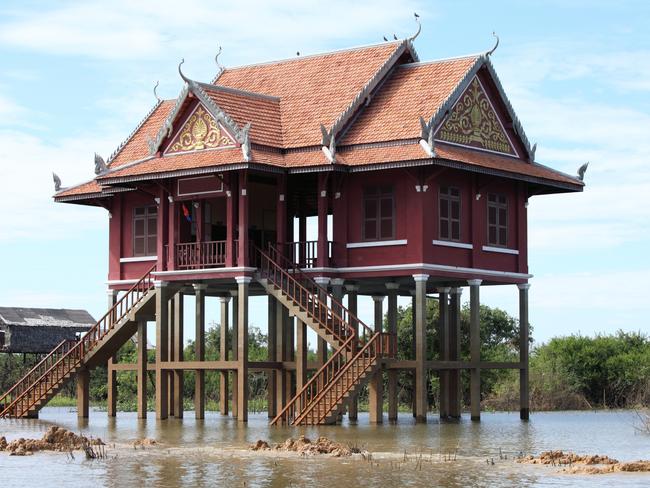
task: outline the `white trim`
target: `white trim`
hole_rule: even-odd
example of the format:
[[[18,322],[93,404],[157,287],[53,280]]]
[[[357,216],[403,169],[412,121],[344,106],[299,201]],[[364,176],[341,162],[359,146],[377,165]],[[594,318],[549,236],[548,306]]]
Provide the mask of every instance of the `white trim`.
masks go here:
[[[136,279],[129,279],[127,280],[109,280],[105,283],[109,286],[120,285],[131,285],[136,283],[140,280]]]
[[[435,246],[439,246],[459,248],[466,249],[473,249],[473,245],[470,243],[466,243],[451,241],[437,240],[433,239],[432,244]]]
[[[134,257],[121,257],[120,259],[120,263],[142,262],[157,261],[158,257],[156,256],[138,256]]]
[[[223,267],[219,268],[215,268],[188,270],[177,270],[169,271],[153,272],[152,274],[156,276],[172,276],[177,275],[200,274],[207,274],[237,272],[253,272],[258,268],[250,267]]]
[[[502,248],[489,246],[484,246],[483,245],[482,250],[488,252],[502,253],[507,254],[517,255],[519,254],[519,250],[506,248]]]
[[[374,241],[362,242],[355,242],[346,244],[346,248],[350,249],[355,248],[378,247],[388,246],[392,246],[407,245],[408,240],[404,239],[399,240]]]

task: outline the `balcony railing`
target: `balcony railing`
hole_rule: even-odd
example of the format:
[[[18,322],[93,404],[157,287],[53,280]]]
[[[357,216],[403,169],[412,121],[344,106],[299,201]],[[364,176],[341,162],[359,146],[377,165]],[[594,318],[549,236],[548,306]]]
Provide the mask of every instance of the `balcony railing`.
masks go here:
[[[227,241],[208,241],[202,242],[180,243],[176,243],[176,269],[199,269],[215,267],[222,267],[226,265],[226,257]],[[233,247],[237,248],[236,240]]]
[[[300,268],[312,268],[319,266],[318,261],[318,241],[297,241],[295,242],[289,242],[285,243],[285,257],[294,263],[298,264]],[[333,243],[332,240],[327,242],[328,257],[331,263]]]

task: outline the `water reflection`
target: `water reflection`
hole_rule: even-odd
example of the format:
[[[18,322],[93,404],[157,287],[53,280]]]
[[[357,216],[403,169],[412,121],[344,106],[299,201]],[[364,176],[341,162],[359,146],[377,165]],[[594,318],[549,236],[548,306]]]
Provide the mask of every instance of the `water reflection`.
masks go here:
[[[572,476],[557,474],[553,468],[519,465],[511,462],[514,455],[533,453],[552,448],[587,453],[601,453],[627,460],[650,457],[650,438],[634,434],[634,414],[627,412],[580,413],[568,412],[536,414],[529,423],[521,422],[515,414],[484,412],[482,422],[439,422],[433,416],[427,425],[415,424],[410,415],[401,415],[397,424],[369,425],[366,415],[360,414],[359,423],[345,423],[339,426],[292,428],[269,426],[266,414],[251,415],[247,427],[230,418],[209,412],[204,420],[195,420],[192,412],[187,412],[184,419],[138,420],[135,413],[120,413],[116,419],[107,417],[105,412],[92,411],[90,420],[77,420],[75,411],[49,408],[43,411],[40,420],[0,420],[0,434],[12,439],[19,437],[40,437],[53,424],[104,439],[109,445],[110,460],[87,462],[79,457],[71,463],[60,453],[41,453],[31,457],[19,458],[0,454],[1,486],[33,486],[36,474],[42,486],[56,486],[65,478],[67,486],[115,487],[136,486],[234,486],[265,487],[310,486],[350,487],[354,484],[361,486],[527,487],[532,486],[649,486],[650,476],[643,475]],[[323,435],[338,441],[366,448],[373,453],[373,461],[327,458],[302,458],[290,455],[257,454],[246,451],[247,445],[261,438],[277,443],[302,434],[314,438]],[[155,438],[157,446],[133,449],[133,440]]]

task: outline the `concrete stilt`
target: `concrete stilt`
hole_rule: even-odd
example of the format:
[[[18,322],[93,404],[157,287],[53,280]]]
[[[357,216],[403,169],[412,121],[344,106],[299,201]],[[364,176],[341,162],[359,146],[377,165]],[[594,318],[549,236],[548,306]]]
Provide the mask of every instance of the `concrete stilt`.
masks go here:
[[[519,312],[520,334],[520,343],[519,347],[520,351],[520,420],[529,420],[529,369],[528,365],[529,361],[529,308],[528,299],[530,284],[526,283],[517,285],[519,290]]]
[[[168,418],[168,372],[162,369],[161,364],[168,360],[168,308],[167,303],[170,297],[168,284],[165,282],[155,282],[156,292],[156,382],[155,380],[156,388],[156,420],[163,420]]]
[[[296,393],[307,383],[307,355],[308,351],[307,344],[307,327],[305,323],[299,320],[296,320],[296,362],[295,360],[296,367]]]
[[[317,339],[316,362],[318,367],[319,368],[327,362],[328,357],[328,344],[326,340],[318,336]],[[321,286],[326,289],[329,283],[330,278],[326,277],[315,277],[314,281]],[[322,292],[320,298],[327,303],[326,293]]]
[[[461,356],[460,347],[461,325],[461,300],[462,288],[451,288],[450,293],[449,328],[449,343],[450,361],[459,361]],[[461,419],[461,392],[460,369],[454,369],[449,371],[449,394],[448,398],[449,414],[450,418]]]
[[[174,320],[175,316],[176,294],[168,302],[168,321],[169,319],[168,328],[168,361],[175,361],[176,357],[175,354],[175,335],[176,333]],[[168,371],[168,415],[171,417],[175,417],[175,405],[174,401],[175,395],[175,376],[173,371]]]
[[[449,361],[450,356],[449,331],[449,311],[448,300],[450,289],[449,287],[438,288],[439,298],[439,322],[438,326],[439,340],[439,356],[442,361]],[[439,382],[440,386],[439,395],[439,414],[441,419],[446,419],[449,415],[449,370],[441,370],[439,376]]]
[[[83,368],[77,372],[76,379],[77,409],[77,417],[81,419],[85,419],[89,417],[89,371],[85,368]]]
[[[396,336],[397,332],[397,292],[400,285],[396,283],[386,283],[387,293],[388,298],[387,303],[387,327],[388,332]],[[398,417],[398,372],[394,370],[389,370],[387,374],[388,376],[388,421],[396,421]]]
[[[416,357],[416,305],[415,290],[411,290],[412,299],[411,300],[411,323],[411,353],[410,358],[415,361]],[[412,416],[414,419],[417,418],[417,410],[415,388],[416,390],[416,373],[415,368],[412,372]]]
[[[117,371],[112,367],[118,362],[117,354],[116,354],[108,359],[107,372],[108,376],[107,381],[107,413],[109,417],[115,417],[117,410]],[[114,306],[117,300],[118,291],[110,289],[107,291],[108,297],[108,306],[109,310]]]
[[[174,354],[174,360],[179,361],[184,361],[184,352],[183,348],[184,342],[184,296],[182,292],[178,292],[174,297],[174,311],[173,322],[174,326],[173,343],[172,349]],[[174,388],[173,398],[174,416],[177,418],[183,418],[184,405],[183,404],[184,378],[184,370],[174,370],[172,375],[174,379]]]
[[[380,367],[371,379],[368,386],[369,402],[369,419],[370,423],[383,423],[383,371]],[[384,296],[376,295],[372,297],[374,302],[374,329],[376,333],[382,331],[383,321],[383,304]]]
[[[232,291],[231,295],[233,299],[232,314],[231,354],[231,360],[236,361],[238,360],[238,347],[239,325],[239,299],[237,291]],[[236,419],[238,414],[238,374],[237,369],[232,371],[232,376],[231,389],[232,387],[231,397],[232,417]]]
[[[205,361],[205,293],[208,285],[203,284],[194,284],[196,308],[195,313],[195,349],[196,361]],[[204,419],[205,415],[205,370],[195,370],[195,388],[194,397],[195,419]]]
[[[350,313],[355,316],[357,315],[358,302],[358,298],[357,294],[359,289],[358,285],[348,284],[346,288],[348,294],[347,307]],[[348,419],[356,421],[358,418],[358,398],[355,396],[349,400],[348,413]],[[351,324],[355,331],[357,339],[359,335],[359,326],[357,322]],[[354,344],[355,352],[358,346],[358,340]]]
[[[237,366],[238,370],[237,393],[238,397],[237,408],[238,409],[237,418],[238,422],[247,422],[248,418],[248,396],[249,392],[248,373],[248,310],[249,284],[252,277],[242,276],[236,278],[238,286],[238,334],[237,347],[238,351]]]
[[[228,360],[228,331],[229,325],[228,308],[230,297],[220,297],[220,322],[221,326],[220,335],[220,360]],[[228,389],[228,371],[219,371],[220,381],[220,411],[221,415],[228,415],[229,408]]]
[[[480,372],[480,318],[479,314],[480,308],[480,287],[482,280],[468,280],[470,287],[470,359],[473,367],[470,372],[470,396],[471,420],[476,421],[480,421],[480,391],[481,387]]]
[[[267,359],[275,362],[277,354],[277,300],[269,294],[268,299],[268,344]],[[277,404],[276,373],[272,370],[267,370],[266,374],[267,380],[267,413],[269,418],[274,418],[277,414]]]
[[[147,365],[148,361],[147,352],[147,321],[138,321],[137,338],[137,415],[138,419],[146,419],[147,415]]]
[[[276,309],[275,329],[276,335],[276,355],[275,360],[281,364],[287,360],[287,347],[286,332],[288,320],[288,309],[281,304],[280,302],[276,301],[275,309]],[[276,390],[276,405],[277,413],[280,413],[286,404],[287,400],[286,391],[287,393],[287,374],[282,367],[275,372],[276,380],[275,384]]]
[[[429,276],[425,274],[414,275],[415,285],[415,340],[416,344],[415,351],[416,360],[414,393],[416,398],[416,422],[421,423],[426,423],[426,418],[428,407],[428,400],[425,362],[427,358],[426,335],[426,314],[427,310],[426,303],[427,281]]]

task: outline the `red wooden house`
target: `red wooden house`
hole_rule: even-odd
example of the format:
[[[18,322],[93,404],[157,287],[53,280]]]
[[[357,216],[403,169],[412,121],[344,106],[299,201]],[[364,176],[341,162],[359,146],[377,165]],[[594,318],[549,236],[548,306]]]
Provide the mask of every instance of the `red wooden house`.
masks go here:
[[[96,177],[83,185],[58,189],[54,201],[104,207],[109,211],[110,245],[108,282],[114,300],[107,315],[80,345],[53,353],[51,372],[64,379],[77,372],[82,416],[88,368],[109,360],[128,336],[147,333],[143,321],[156,319],[156,416],[182,415],[180,388],[183,370],[196,370],[196,416],[203,417],[204,371],[222,371],[222,413],[228,413],[227,374],[234,374],[233,414],[246,421],[248,369],[263,369],[269,373],[269,414],[276,422],[307,423],[334,422],[345,409],[352,419],[356,417],[355,395],[361,385],[369,381],[372,422],[382,421],[382,374],[388,374],[389,420],[397,417],[396,373],[401,369],[413,371],[416,388],[415,416],[420,421],[426,420],[426,370],[441,372],[441,416],[460,417],[459,371],[471,370],[472,418],[480,417],[480,370],[505,366],[521,370],[521,418],[528,418],[528,322],[527,205],[532,195],[582,191],[583,181],[540,164],[486,54],[421,62],[410,39],[292,59],[219,70],[210,84],[191,80],[179,69],[184,85],[176,100],[160,100],[106,162],[96,156]],[[480,285],[518,285],[521,305],[521,361],[497,365],[481,361],[478,313]],[[248,295],[269,295],[269,361],[257,364],[247,360]],[[220,361],[203,361],[204,296],[222,296],[222,324],[231,322],[236,339],[230,346],[223,336]],[[395,354],[396,310],[397,295],[413,297],[415,341],[412,359],[398,361]],[[197,295],[197,362],[182,361],[182,294]],[[459,350],[461,287],[470,285],[472,360],[461,361]],[[36,394],[25,384],[8,415],[18,415],[39,409],[50,393]],[[376,321],[370,327],[355,317],[358,294],[374,296]],[[307,365],[305,327],[312,327],[319,335],[319,362]],[[440,324],[426,324],[426,294],[440,294]],[[435,326],[440,334],[441,351],[426,351],[425,329]],[[306,240],[306,217],[318,217],[318,238]],[[109,413],[114,414],[114,380],[118,365],[111,365]],[[388,330],[382,330],[383,299],[387,296]],[[144,417],[146,382],[141,381],[140,415]],[[62,354],[74,354],[74,366],[62,367]],[[233,319],[229,321],[227,304],[234,297]],[[146,366],[142,358],[137,368],[142,378]]]

